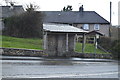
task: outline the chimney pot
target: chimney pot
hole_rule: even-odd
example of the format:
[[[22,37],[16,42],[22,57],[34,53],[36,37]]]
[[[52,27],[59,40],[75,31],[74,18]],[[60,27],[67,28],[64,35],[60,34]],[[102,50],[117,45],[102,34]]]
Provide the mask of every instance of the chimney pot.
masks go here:
[[[83,12],[84,11],[83,4],[79,9],[80,12]]]

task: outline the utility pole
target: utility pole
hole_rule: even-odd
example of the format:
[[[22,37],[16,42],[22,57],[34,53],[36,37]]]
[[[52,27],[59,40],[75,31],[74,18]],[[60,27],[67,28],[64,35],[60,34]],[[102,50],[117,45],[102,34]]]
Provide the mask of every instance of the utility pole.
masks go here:
[[[113,24],[111,23],[112,15],[112,2],[110,2],[110,24]]]
[[[111,37],[111,32],[112,20],[112,2],[110,2],[110,22],[109,33],[109,37]]]

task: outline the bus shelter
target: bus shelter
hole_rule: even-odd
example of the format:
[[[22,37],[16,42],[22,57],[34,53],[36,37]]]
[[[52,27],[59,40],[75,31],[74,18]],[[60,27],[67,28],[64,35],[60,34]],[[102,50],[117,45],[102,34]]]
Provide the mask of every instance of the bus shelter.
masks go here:
[[[45,23],[47,24],[43,24],[43,31],[44,37],[43,35],[44,39],[44,53],[47,53],[49,57],[50,56],[63,56],[67,53],[71,54],[72,53],[74,52],[75,48],[76,38],[76,34],[83,35],[84,38],[85,34],[86,33],[88,32],[81,29],[77,28],[76,27],[65,24],[55,24]],[[83,40],[83,46],[84,44],[85,40],[84,42]]]

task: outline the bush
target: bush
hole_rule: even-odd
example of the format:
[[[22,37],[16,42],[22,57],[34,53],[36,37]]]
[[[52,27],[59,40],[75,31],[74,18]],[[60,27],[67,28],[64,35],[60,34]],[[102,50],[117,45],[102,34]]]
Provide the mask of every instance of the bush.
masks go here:
[[[109,37],[101,37],[98,42],[101,46],[109,52],[112,53],[114,58],[116,59],[120,59],[120,40],[111,40],[111,38]]]
[[[111,52],[111,50],[112,44],[111,46],[112,41],[111,38],[107,37],[100,37],[99,41],[98,39],[98,44],[100,44],[100,46],[101,46],[109,52]]]
[[[112,50],[111,51],[115,59],[120,59],[120,40],[115,40],[112,44],[112,49],[111,47]]]
[[[3,31],[3,34],[9,36],[17,37],[24,38],[30,38],[37,37],[42,38],[42,32],[43,34],[42,29],[43,29],[42,25],[43,21],[42,23],[43,14],[42,16],[41,12],[32,11],[30,12],[26,12],[20,15],[17,15],[4,19],[5,27]]]

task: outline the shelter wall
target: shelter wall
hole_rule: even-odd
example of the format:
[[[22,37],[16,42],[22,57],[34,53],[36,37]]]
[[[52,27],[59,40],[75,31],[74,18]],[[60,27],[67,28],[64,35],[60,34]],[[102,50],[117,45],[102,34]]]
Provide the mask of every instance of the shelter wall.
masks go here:
[[[56,52],[57,54],[57,35],[54,35],[48,34],[47,39],[48,40],[47,43],[47,49],[46,50],[50,57],[51,56],[57,56]]]
[[[66,52],[66,35],[65,34],[59,35],[61,34],[58,34],[57,39],[57,44],[58,42],[57,47],[57,54],[56,52],[57,56],[61,56],[65,54]]]
[[[67,36],[69,37],[68,40],[69,40],[68,43],[68,48],[70,53],[73,52],[74,52],[75,46],[75,35],[74,34]]]
[[[63,56],[67,54],[67,53],[71,53],[74,52],[75,44],[74,39],[75,41],[75,34],[68,34],[68,38],[67,40],[67,35],[66,37],[67,33],[61,34],[57,34],[59,33],[55,34],[47,34],[47,39],[44,39],[48,41],[44,42],[48,44],[43,44],[47,47],[44,48],[44,52],[49,54],[47,55],[50,56]]]

